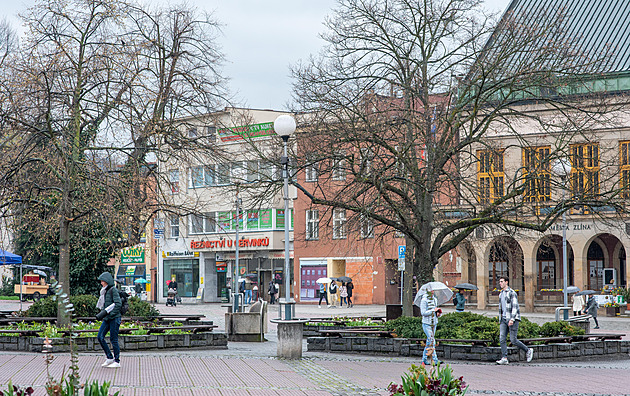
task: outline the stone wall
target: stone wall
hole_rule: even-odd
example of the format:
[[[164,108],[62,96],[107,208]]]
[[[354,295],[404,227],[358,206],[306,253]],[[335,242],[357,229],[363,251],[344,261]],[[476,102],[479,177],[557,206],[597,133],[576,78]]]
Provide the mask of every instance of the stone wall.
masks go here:
[[[399,356],[422,356],[424,346],[420,343],[402,338],[355,337],[308,337],[307,342],[307,350],[314,352],[342,352],[373,354],[383,354]],[[612,340],[604,341],[587,341],[568,343],[560,343],[545,345],[535,345],[531,346],[534,350],[534,359],[559,359],[598,355],[628,355],[630,351],[630,341]],[[440,359],[457,360],[494,361],[500,358],[500,347],[489,347],[440,343],[437,348],[437,352]],[[513,361],[525,361],[525,353],[514,347],[508,347],[508,360]]]
[[[119,335],[119,343],[121,351],[159,349],[195,348],[214,349],[227,349],[227,338],[225,333],[217,332],[205,332],[207,333],[189,334],[163,334],[141,335]],[[38,352],[42,352],[44,338],[40,337],[32,337],[0,336],[0,350]],[[96,337],[79,337],[75,339],[78,351],[94,351],[101,352],[102,349]],[[51,338],[53,348],[52,352],[69,352],[69,338]]]

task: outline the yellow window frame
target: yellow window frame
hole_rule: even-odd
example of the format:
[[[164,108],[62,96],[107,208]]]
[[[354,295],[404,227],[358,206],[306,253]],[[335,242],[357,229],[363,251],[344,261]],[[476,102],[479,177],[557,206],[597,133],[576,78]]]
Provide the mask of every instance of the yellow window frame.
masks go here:
[[[524,200],[531,203],[538,204],[551,201],[551,190],[549,157],[551,152],[551,146],[540,146],[538,147],[530,147],[522,149],[522,155],[525,183]]]
[[[477,155],[478,160],[477,163],[478,200],[480,204],[485,205],[492,203],[504,195],[504,150],[478,150]]]
[[[620,196],[625,199],[630,199],[630,141],[621,141],[619,144],[620,155],[619,159],[620,167]]]

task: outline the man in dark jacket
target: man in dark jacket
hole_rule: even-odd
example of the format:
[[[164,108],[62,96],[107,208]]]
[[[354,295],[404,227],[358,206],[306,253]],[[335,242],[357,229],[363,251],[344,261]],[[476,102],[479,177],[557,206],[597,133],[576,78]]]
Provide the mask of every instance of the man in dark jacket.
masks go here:
[[[107,358],[102,367],[115,368],[120,368],[120,351],[118,339],[119,330],[121,322],[121,315],[120,311],[122,304],[118,289],[114,285],[114,279],[110,272],[104,272],[98,278],[102,286],[97,306],[101,310],[96,318],[103,321],[99,330],[97,338],[103,349]],[[113,355],[105,339],[108,332],[110,333],[110,340],[113,350]]]

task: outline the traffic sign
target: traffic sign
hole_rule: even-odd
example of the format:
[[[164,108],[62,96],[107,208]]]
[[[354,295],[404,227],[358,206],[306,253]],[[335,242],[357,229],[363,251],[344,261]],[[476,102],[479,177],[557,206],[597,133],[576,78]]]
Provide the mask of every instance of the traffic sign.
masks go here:
[[[398,260],[398,270],[400,271],[404,271],[405,267],[405,258],[403,257],[399,257]]]
[[[398,257],[404,259],[405,257],[406,250],[406,246],[404,245],[399,245],[398,248]]]
[[[164,235],[164,229],[154,229],[154,239],[162,239]]]

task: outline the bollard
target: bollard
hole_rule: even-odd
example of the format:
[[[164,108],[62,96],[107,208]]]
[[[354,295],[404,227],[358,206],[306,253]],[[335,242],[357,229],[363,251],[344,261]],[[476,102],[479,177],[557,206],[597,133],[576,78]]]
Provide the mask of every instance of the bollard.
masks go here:
[[[305,319],[300,319],[286,320],[272,319],[271,321],[277,324],[277,337],[278,335],[277,357],[288,359],[299,359],[302,357],[303,329],[303,324],[308,321]]]

